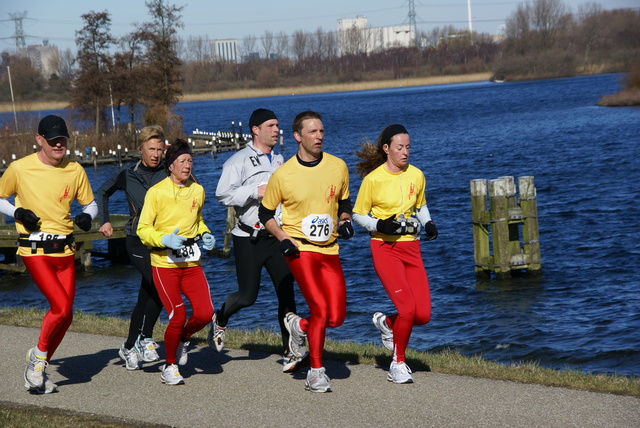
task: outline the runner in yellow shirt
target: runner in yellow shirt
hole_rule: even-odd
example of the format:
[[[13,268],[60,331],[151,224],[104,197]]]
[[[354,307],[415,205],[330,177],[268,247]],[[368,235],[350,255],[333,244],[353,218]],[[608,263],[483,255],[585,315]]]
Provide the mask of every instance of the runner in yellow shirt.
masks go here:
[[[354,232],[351,223],[351,204],[349,198],[349,180],[347,167],[343,160],[322,151],[324,132],[321,115],[310,110],[296,115],[293,124],[294,137],[298,143],[298,150],[296,155],[275,171],[268,183],[259,211],[259,219],[269,232],[278,239],[285,258],[309,307],[310,315],[307,319],[290,312],[285,318],[285,325],[290,334],[290,351],[301,358],[305,352],[305,337],[309,339],[309,353],[311,369],[307,372],[306,389],[315,392],[330,392],[331,387],[322,362],[322,355],[327,327],[334,328],[343,324],[346,313],[346,285],[338,253],[337,237],[351,238]],[[279,203],[282,209],[282,227],[274,218]]]
[[[38,344],[27,352],[27,367],[24,374],[25,386],[28,390],[43,394],[56,392],[58,388],[48,377],[45,370],[72,321],[75,290],[75,247],[73,237],[74,223],[83,230],[88,231],[91,227],[91,222],[98,212],[93,193],[83,167],[65,157],[69,135],[65,121],[60,116],[48,115],[40,121],[35,139],[42,150],[11,163],[0,179],[0,212],[16,218],[16,228],[19,234],[19,247],[17,252],[37,286],[49,302],[50,308],[43,318]],[[82,205],[82,213],[71,219],[70,206],[75,199]],[[6,199],[15,194],[15,206]]]
[[[146,193],[137,229],[137,233],[142,243],[151,247],[151,262],[153,274],[153,282],[169,317],[169,321],[164,338],[165,343],[166,363],[162,368],[161,381],[169,385],[184,384],[184,380],[179,371],[178,365],[186,365],[188,357],[189,338],[211,322],[214,311],[208,282],[200,265],[201,252],[196,241],[202,240],[204,250],[211,250],[215,245],[215,239],[202,219],[202,209],[205,199],[205,194],[202,186],[190,180],[193,162],[191,150],[188,143],[181,139],[176,139],[167,150],[165,157],[165,166],[169,176],[150,188]],[[182,294],[186,296],[191,305],[193,313],[187,321],[185,304]]]
[[[402,125],[394,124],[384,129],[378,139],[377,146],[367,143],[357,155],[363,159],[357,166],[357,170],[364,176],[353,211],[354,221],[371,233],[370,246],[374,267],[386,291],[398,312],[388,317],[377,311],[373,317],[373,323],[380,330],[383,345],[394,353],[387,379],[395,383],[413,383],[411,372],[405,361],[405,352],[413,326],[426,324],[431,318],[431,303],[428,277],[421,257],[419,237],[420,227],[424,227],[427,241],[437,238],[437,230],[427,207],[425,193],[426,181],[423,173],[408,163],[410,144],[408,132]]]

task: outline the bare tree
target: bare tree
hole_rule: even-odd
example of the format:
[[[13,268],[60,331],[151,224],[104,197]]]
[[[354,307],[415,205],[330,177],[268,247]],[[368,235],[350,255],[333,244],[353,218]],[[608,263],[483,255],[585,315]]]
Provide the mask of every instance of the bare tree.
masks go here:
[[[73,68],[76,60],[71,49],[67,48],[67,49],[63,51],[59,56],[59,68],[61,77],[66,78],[71,78],[73,72]]]
[[[148,107],[145,120],[149,124],[160,124],[168,134],[181,132],[180,118],[171,112],[182,93],[181,84],[182,80],[181,67],[182,63],[178,56],[177,47],[177,29],[183,27],[180,14],[184,7],[178,7],[167,3],[163,0],[151,0],[145,3],[151,17],[151,21],[142,25],[140,28],[144,33],[147,43],[146,59],[149,66],[148,71],[148,77],[149,87],[146,95]]]
[[[512,49],[520,53],[533,50],[543,50],[552,47],[557,40],[561,32],[567,29],[570,19],[567,8],[561,0],[532,0],[518,4],[515,12],[506,19],[505,35],[512,41]]]
[[[193,61],[202,63],[211,61],[212,57],[211,46],[211,42],[207,36],[189,36],[186,43],[185,57],[189,61]]]
[[[335,58],[338,54],[338,44],[336,34],[335,32],[328,32],[325,37],[326,49],[326,55],[327,59]]]
[[[292,53],[294,57],[298,62],[302,60],[307,57],[308,41],[308,35],[301,30],[296,30],[293,34],[293,38]]]
[[[567,14],[568,12],[567,8],[561,0],[533,0],[531,9],[532,13],[530,17],[533,29],[539,33],[539,49],[546,49],[552,46],[558,33],[566,29],[568,22]]]
[[[254,35],[249,35],[243,37],[241,45],[242,56],[249,59],[252,54],[256,52],[256,47],[257,39]]]
[[[281,31],[275,37],[275,51],[278,57],[279,58],[283,58],[288,55],[289,47],[289,36],[285,33]]]
[[[265,59],[270,59],[274,46],[274,36],[272,31],[266,30],[262,39],[262,45]]]
[[[136,106],[144,103],[147,88],[146,81],[146,77],[148,73],[148,65],[145,60],[144,55],[144,46],[146,35],[138,30],[126,35],[120,39],[120,51],[114,55],[114,61],[112,69],[113,79],[112,88],[113,96],[118,113],[118,122],[120,122],[121,106],[125,105],[129,107],[129,122],[132,127],[136,125]]]
[[[589,59],[590,53],[597,41],[602,37],[604,29],[606,25],[602,13],[602,8],[599,4],[591,2],[578,5],[578,27],[576,30],[584,47],[584,60],[585,64],[589,64]]]
[[[71,91],[72,105],[82,111],[93,111],[92,118],[94,123],[96,135],[100,134],[103,105],[108,104],[111,60],[109,50],[114,41],[110,34],[111,19],[107,11],[101,12],[91,12],[81,16],[85,25],[80,31],[76,31],[76,44],[78,48],[78,72]]]

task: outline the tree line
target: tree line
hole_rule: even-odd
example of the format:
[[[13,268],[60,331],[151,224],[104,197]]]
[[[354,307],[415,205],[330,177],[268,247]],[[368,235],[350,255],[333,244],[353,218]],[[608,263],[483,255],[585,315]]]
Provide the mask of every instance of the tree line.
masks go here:
[[[172,112],[182,93],[214,92],[235,89],[284,87],[470,73],[491,71],[497,76],[510,80],[569,76],[586,73],[621,72],[640,62],[640,9],[603,10],[598,3],[584,3],[574,12],[561,0],[531,0],[519,4],[507,19],[502,39],[445,25],[416,35],[416,46],[379,47],[366,30],[353,28],[345,33],[297,30],[291,35],[267,31],[260,37],[246,36],[239,43],[241,62],[221,61],[212,50],[212,42],[206,35],[180,40],[175,32],[183,26],[180,13],[184,9],[162,0],[150,0],[146,3],[150,19],[125,36],[117,39],[111,36],[109,11],[82,14],[83,28],[76,32],[77,54],[65,50],[60,56],[58,67],[61,73],[45,80],[32,68],[27,59],[3,53],[2,62],[11,65],[14,93],[23,99],[42,99],[44,95],[63,97],[92,124],[96,135],[109,131],[128,132],[111,126],[110,105],[114,106],[117,122],[127,122],[137,127],[147,124],[161,124],[171,136],[181,134],[181,118]],[[0,77],[0,100],[9,100],[6,73]],[[128,118],[120,117],[126,109]]]

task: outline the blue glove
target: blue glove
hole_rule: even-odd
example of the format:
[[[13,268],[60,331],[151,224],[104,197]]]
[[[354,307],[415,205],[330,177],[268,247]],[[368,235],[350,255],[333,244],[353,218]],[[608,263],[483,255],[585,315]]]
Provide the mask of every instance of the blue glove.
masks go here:
[[[202,235],[203,247],[204,249],[209,251],[213,249],[215,246],[216,241],[214,236],[210,233],[206,232]]]
[[[187,239],[187,238],[177,235],[180,229],[176,228],[171,234],[162,236],[161,242],[165,247],[176,250],[184,248],[184,243]]]

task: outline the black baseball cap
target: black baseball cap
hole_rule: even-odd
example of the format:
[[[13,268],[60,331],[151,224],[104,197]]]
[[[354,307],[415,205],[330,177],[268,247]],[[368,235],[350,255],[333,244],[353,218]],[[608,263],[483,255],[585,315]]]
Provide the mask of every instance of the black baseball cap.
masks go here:
[[[56,138],[62,137],[69,138],[69,133],[65,121],[61,117],[54,115],[48,115],[41,120],[38,127],[38,134],[45,138],[47,140],[52,140]]]

